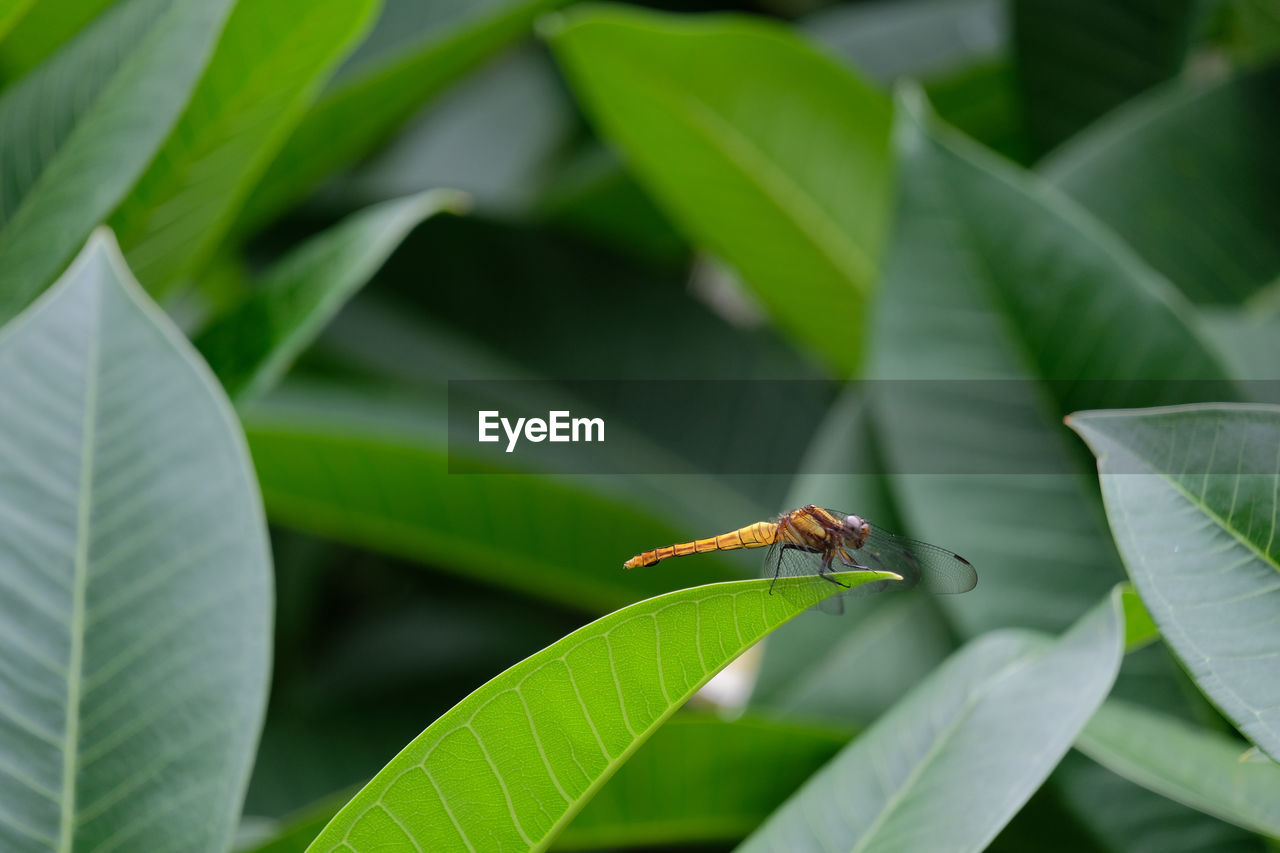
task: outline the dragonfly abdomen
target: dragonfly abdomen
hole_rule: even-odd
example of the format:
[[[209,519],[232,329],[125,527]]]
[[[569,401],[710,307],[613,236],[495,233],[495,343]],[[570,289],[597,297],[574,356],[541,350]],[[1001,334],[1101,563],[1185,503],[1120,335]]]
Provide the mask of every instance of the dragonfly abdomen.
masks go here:
[[[626,561],[623,567],[628,569],[651,566],[666,558],[720,550],[731,550],[762,547],[773,544],[777,536],[778,525],[774,522],[766,522],[762,521],[713,537],[686,542],[643,552]]]

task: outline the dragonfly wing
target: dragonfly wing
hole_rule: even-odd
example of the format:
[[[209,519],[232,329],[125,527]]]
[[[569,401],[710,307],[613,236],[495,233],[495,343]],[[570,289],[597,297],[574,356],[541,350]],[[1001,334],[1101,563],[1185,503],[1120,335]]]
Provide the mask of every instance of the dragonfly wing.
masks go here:
[[[762,569],[763,576],[770,579],[777,578],[811,577],[815,583],[833,583],[835,579],[829,580],[818,577],[822,572],[822,557],[820,553],[796,547],[786,547],[786,543],[778,542],[767,550]],[[847,597],[861,597],[881,591],[900,582],[891,580],[884,580],[856,585],[817,604],[812,609],[837,614],[844,613],[843,599]],[[832,568],[835,572],[851,570],[837,563]],[[794,586],[787,589],[795,590]]]
[[[933,545],[893,534],[872,526],[862,548],[850,552],[859,563],[872,569],[892,571],[902,575],[907,586],[919,585],[931,592],[941,594],[963,593],[973,589],[977,582],[976,572],[969,562],[955,553]]]

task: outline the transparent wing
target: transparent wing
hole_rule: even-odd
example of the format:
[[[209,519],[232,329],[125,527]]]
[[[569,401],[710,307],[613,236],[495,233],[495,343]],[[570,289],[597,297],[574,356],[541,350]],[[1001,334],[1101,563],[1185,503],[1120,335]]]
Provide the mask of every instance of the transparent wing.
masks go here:
[[[814,583],[835,583],[821,576],[821,553],[809,551],[779,542],[767,549],[762,568],[762,576],[766,578],[811,577]],[[847,597],[862,597],[879,592],[894,585],[903,586],[900,581],[882,580],[858,585],[843,591],[815,605],[810,609],[839,615],[844,612],[843,599]],[[779,594],[791,596],[796,594],[796,587],[784,587],[779,589]],[[850,571],[850,567],[842,566],[837,563],[833,567],[833,571]]]
[[[872,525],[863,547],[849,552],[859,564],[871,569],[891,571],[903,576],[906,586],[919,585],[932,593],[951,594],[967,592],[976,586],[977,576],[975,569],[968,561],[953,552],[933,545],[890,533]]]

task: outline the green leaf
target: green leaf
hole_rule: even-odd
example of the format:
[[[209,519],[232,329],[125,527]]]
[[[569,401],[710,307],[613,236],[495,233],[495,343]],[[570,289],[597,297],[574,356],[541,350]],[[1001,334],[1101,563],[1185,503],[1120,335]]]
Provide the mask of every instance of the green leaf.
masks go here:
[[[1040,153],[1052,148],[1104,114],[1147,88],[1178,75],[1188,54],[1201,10],[1200,0],[1131,0],[1122,4],[1108,0],[1014,0],[1013,7],[1013,38],[1022,90],[1022,103],[1029,131]]]
[[[844,619],[805,619],[767,642],[751,706],[804,719],[820,719],[867,725],[940,664],[954,647],[950,634],[935,605],[923,594],[913,593],[846,601]]]
[[[45,59],[80,31],[105,9],[113,4],[116,0],[61,0],[55,3],[28,2],[19,16],[11,21],[12,29],[0,46],[0,81],[6,84],[19,79]],[[22,8],[22,0],[17,0],[16,6]]]
[[[790,794],[849,741],[848,731],[782,722],[768,717],[749,717],[729,722],[708,715],[676,715],[658,730],[596,794],[553,845],[555,850],[587,850],[671,847],[698,843],[735,842],[747,836]],[[841,621],[817,618],[809,621]]]
[[[1108,700],[1099,708],[1076,743],[1079,750],[1114,772],[1167,797],[1250,830],[1274,837],[1280,837],[1280,765],[1268,760],[1245,761],[1246,744],[1224,735],[1192,726],[1180,720],[1118,700]]]
[[[238,848],[238,853],[302,853],[344,804],[351,799],[355,791],[348,790],[327,797],[283,819],[260,841]]]
[[[1280,541],[1276,531],[1280,500],[1276,487],[1280,462],[1280,406],[1204,405],[1137,411],[1076,413],[1069,422],[1098,458],[1099,477],[1110,523],[1131,578],[1164,638],[1208,697],[1253,741],[1274,758],[1280,755],[1280,681],[1272,677],[1275,659],[1280,658],[1280,623],[1274,618],[1280,603]]]
[[[1112,686],[1122,655],[1123,628],[1118,592],[1111,593],[1056,642],[1029,632],[1007,630],[990,633],[966,646],[817,773],[739,849],[744,852],[769,850],[979,851],[985,848],[1049,775]]]
[[[848,731],[788,723],[766,717],[748,717],[730,722],[702,714],[677,714],[655,732],[584,807],[552,845],[554,850],[591,850],[665,846],[704,842],[734,842],[746,836],[783,800],[848,741]],[[245,849],[245,853],[301,853],[355,792],[348,792],[325,799],[282,821],[270,838]],[[769,767],[769,774],[758,773],[760,767]]]
[[[781,326],[839,375],[851,374],[861,360],[864,307],[872,290],[888,209],[888,104],[880,94],[781,26],[748,18],[721,16],[691,19],[598,5],[570,10],[547,29],[549,40],[581,102],[605,137],[619,147],[638,180],[690,238],[734,267]]]
[[[0,324],[21,310],[50,282],[87,237],[91,229],[113,209],[143,171],[175,123],[211,51],[232,0],[192,3],[175,0],[126,0],[107,13],[46,64],[0,96],[0,176],[7,191],[0,210]]]
[[[269,515],[276,523],[425,563],[597,613],[692,582],[730,579],[744,574],[723,557],[684,562],[673,559],[642,571],[613,570],[634,553],[731,527],[759,515],[749,504],[703,476],[682,476],[680,495],[670,495],[670,475],[655,484],[636,477],[625,485],[599,476],[570,477],[518,471],[450,475],[449,448],[443,408],[404,405],[370,393],[354,395],[314,386],[270,397],[244,411],[243,416]],[[617,429],[609,441],[625,454],[628,445]]]
[[[1092,843],[1071,849],[1094,849],[1111,853],[1205,853],[1266,853],[1267,847],[1257,836],[1130,782],[1073,750],[1063,760],[1050,780],[1056,793],[1087,828]]]
[[[219,317],[194,340],[233,400],[245,400],[275,385],[297,356],[356,291],[365,285],[407,234],[427,217],[444,210],[459,212],[468,204],[465,195],[445,190],[428,192],[379,204],[353,215],[295,249],[265,274],[260,284],[246,301]]]
[[[1212,342],[1235,377],[1247,382],[1253,380],[1280,380],[1280,314],[1263,311],[1252,311],[1240,308],[1207,306],[1198,312],[1199,325],[1207,339]],[[1275,287],[1259,291],[1259,295],[1268,295]]]
[[[0,0],[0,42],[2,42],[12,28],[27,12],[34,3],[34,0]]]
[[[142,178],[110,219],[133,270],[151,293],[163,294],[206,262],[248,194],[333,67],[364,32],[378,4],[375,0],[239,0],[207,67],[175,129]]]
[[[876,309],[873,372],[878,382],[874,411],[887,471],[911,534],[963,554],[980,572],[983,595],[938,599],[965,635],[1012,624],[1060,632],[1123,576],[1088,476],[1088,459],[1073,447],[1060,418],[1086,401],[1097,406],[1145,404],[1187,391],[1187,381],[1226,376],[1185,320],[1190,309],[1172,288],[1115,239],[1051,188],[937,124],[912,92],[902,95],[896,136],[903,174],[897,224]]]
[[[544,850],[605,782],[667,718],[718,671],[761,638],[805,609],[839,592],[839,588],[811,577],[787,578],[787,588],[770,595],[770,580],[742,581],[684,589],[638,603],[596,620],[497,676],[447,712],[395,757],[335,818],[308,849],[318,851],[405,843],[436,850],[476,849],[476,845]],[[840,574],[840,580],[854,585],[886,576],[872,571]]]
[[[834,4],[801,21],[801,29],[862,72],[886,86],[901,78],[919,79],[942,117],[976,139],[1019,162],[1029,161],[1028,146],[1017,96],[1016,75],[1008,56],[1007,12],[1005,0],[908,0],[904,2]]]
[[[1125,619],[1125,646],[1127,652],[1134,651],[1151,643],[1159,638],[1158,629],[1138,594],[1128,583],[1122,587],[1122,602]]]
[[[801,25],[805,32],[878,82],[888,85],[903,77],[925,78],[951,73],[965,66],[992,61],[1004,51],[1007,38],[1006,10],[1001,0],[909,0],[905,2],[832,5],[804,19]]]
[[[230,843],[249,773],[267,696],[272,602],[271,565],[262,510],[239,426],[216,382],[184,339],[132,280],[108,232],[99,232],[54,288],[0,335],[0,470],[0,513],[6,531],[0,545],[0,643],[6,649],[0,671],[0,849],[225,850]]]
[[[1218,0],[1212,25],[1214,41],[1224,49],[1232,59],[1242,63],[1252,63],[1275,58],[1280,52],[1280,7],[1275,0]]]
[[[1164,88],[1121,109],[1073,139],[1044,162],[1040,170],[1051,181],[1103,220],[1192,300],[1204,303],[1239,303],[1280,275],[1280,247],[1272,237],[1280,228],[1280,201],[1273,189],[1280,184],[1280,169],[1271,154],[1280,146],[1280,116],[1273,107],[1280,95],[1280,63],[1211,86],[1179,85]]]
[[[415,6],[412,15],[429,20],[417,40],[401,49],[358,65],[322,96],[302,120],[270,166],[249,201],[241,231],[266,223],[318,185],[321,180],[369,155],[392,136],[409,118],[448,86],[507,45],[528,32],[533,18],[566,0],[486,0],[482,2],[450,0],[428,14]]]

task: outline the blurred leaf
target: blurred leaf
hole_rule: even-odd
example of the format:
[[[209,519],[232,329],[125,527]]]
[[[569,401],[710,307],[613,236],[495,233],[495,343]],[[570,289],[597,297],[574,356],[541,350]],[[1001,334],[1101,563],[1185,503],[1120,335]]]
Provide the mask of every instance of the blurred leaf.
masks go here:
[[[876,383],[875,416],[895,496],[911,534],[964,554],[979,570],[983,595],[940,597],[939,602],[966,636],[1009,624],[1061,631],[1123,575],[1089,480],[1088,458],[1075,452],[1060,418],[1084,401],[1103,406],[1165,402],[1165,395],[1185,394],[1192,380],[1221,378],[1224,374],[1182,318],[1190,311],[1175,292],[1107,233],[1042,184],[937,124],[913,92],[903,95],[896,134],[904,175],[897,224],[886,265],[873,342],[873,376],[888,381]]]
[[[976,139],[1019,162],[1029,161],[1029,150],[1016,91],[1016,76],[1008,57],[1007,3],[1003,0],[888,0],[830,6],[801,21],[801,29],[859,70],[886,86],[905,76],[921,81],[940,116]]]
[[[1098,216],[1194,301],[1205,303],[1239,303],[1280,275],[1280,248],[1273,236],[1280,230],[1280,168],[1272,155],[1280,144],[1280,63],[1210,86],[1172,85],[1126,106],[1073,139],[1045,161],[1040,170],[1051,181]]]
[[[999,61],[969,67],[957,73],[929,81],[926,90],[939,115],[964,133],[1017,163],[1024,164],[1031,162],[1030,145],[1022,124],[1020,109],[1016,101],[1016,71],[1008,61]]]
[[[265,840],[238,847],[239,853],[304,853],[307,847],[336,813],[356,792],[348,790],[330,796],[280,820]]]
[[[100,231],[48,295],[6,327],[0,341],[0,457],[0,514],[7,530],[0,544],[0,640],[6,650],[0,669],[0,845],[4,850],[139,849],[225,849],[232,837],[265,705],[270,654],[271,566],[261,508],[241,433],[226,399],[188,344],[133,282],[110,235]]]
[[[1076,743],[1079,749],[1114,772],[1167,797],[1259,833],[1280,838],[1280,766],[1272,762],[1245,762],[1242,758],[1246,745],[1239,741],[1121,701],[1109,700],[1099,708]]]
[[[363,294],[361,301],[394,300],[391,320],[401,318],[406,337],[419,339],[432,333],[413,328],[411,321],[435,327],[437,336],[464,337],[475,351],[522,367],[518,373],[484,372],[457,363],[448,370],[419,370],[420,378],[439,383],[442,378],[509,378],[543,376],[564,380],[673,379],[745,379],[823,380],[823,374],[770,329],[736,327],[689,293],[685,268],[656,267],[545,228],[531,228],[471,217],[438,217],[411,235],[378,275],[377,294]],[[369,326],[345,329],[346,313],[336,321],[332,338],[341,337],[344,358],[355,358],[355,352],[399,364],[404,375],[427,360],[426,354],[406,349],[389,359],[368,341],[379,333]],[[572,335],[530,335],[534,328],[573,329]],[[431,287],[423,287],[422,269],[431,268]],[[476,305],[501,305],[502,311],[478,311]],[[816,420],[826,408],[803,414]],[[662,346],[655,345],[659,328]]]
[[[769,464],[774,471],[789,472],[834,395],[834,385],[769,328],[741,328],[717,315],[689,291],[684,270],[643,265],[635,258],[541,228],[518,227],[472,217],[437,217],[415,231],[379,272],[375,287],[359,295],[325,332],[312,355],[297,367],[343,373],[355,368],[438,394],[446,376],[455,379],[533,379],[553,377],[573,391],[577,401],[617,413],[616,422],[658,447],[669,447],[672,420],[659,407],[639,405],[637,395],[617,380],[640,379],[661,393],[661,380],[675,380],[667,390],[674,393],[690,385],[683,380],[780,380],[774,389],[789,388],[785,407],[753,381],[722,382],[710,386],[723,404],[698,408],[717,428],[699,431],[700,445],[683,432],[674,437],[690,469],[707,460],[734,459],[734,449],[770,448]],[[784,474],[723,477],[722,484],[750,498],[717,507],[709,519],[729,530],[778,510],[789,478]],[[637,459],[618,454],[624,471],[667,470],[660,465],[646,469]],[[530,335],[530,328],[573,328],[573,335]],[[431,287],[423,288],[422,269],[431,268]],[[476,311],[476,305],[501,306],[501,310]],[[667,450],[666,463],[682,463]],[[656,329],[661,329],[662,346],[655,346]]]
[[[1280,537],[1276,537],[1278,502],[1275,473],[1280,466],[1280,406],[1204,405],[1135,412],[1085,412],[1072,415],[1069,423],[1086,441],[1097,457],[1103,496],[1114,535],[1133,581],[1162,635],[1200,687],[1239,728],[1273,758],[1280,754],[1280,681],[1270,677],[1280,653],[1280,624],[1274,617],[1280,601]]]
[[[736,17],[677,18],[621,7],[598,6],[571,10],[548,28],[548,38],[576,92],[604,136],[619,147],[638,179],[686,234],[736,269],[783,328],[840,376],[852,373],[861,359],[860,326],[877,267],[887,214],[889,110],[884,98],[784,28],[763,21]]]
[[[966,646],[817,773],[740,848],[745,853],[755,850],[922,850],[979,851],[985,848],[1052,771],[1111,687],[1122,656],[1123,629],[1118,592],[1111,593],[1056,642],[1028,632],[994,631]]]
[[[348,395],[312,388],[267,398],[244,411],[243,418],[271,520],[302,530],[404,557],[591,611],[605,610],[696,580],[722,580],[743,575],[719,554],[683,567],[675,560],[642,571],[624,572],[620,563],[636,552],[701,535],[710,520],[731,512],[737,518],[751,518],[751,506],[706,477],[682,476],[679,494],[671,495],[669,474],[657,485],[638,478],[572,477],[511,470],[489,474],[450,474],[448,440],[443,408],[398,405],[371,394]],[[641,452],[616,430],[609,440],[622,453]]]
[[[0,0],[0,43],[5,38],[13,27],[30,8],[34,4],[34,0]],[[3,70],[3,65],[0,63],[0,74]],[[0,57],[4,53],[0,51]]]
[[[242,233],[264,224],[314,189],[324,178],[363,159],[384,143],[425,104],[460,77],[528,31],[532,19],[566,0],[437,0],[425,8],[415,7],[412,13],[426,19],[413,42],[354,68],[323,96],[305,116],[284,145],[252,195],[243,214]]]
[[[1022,88],[1022,104],[1028,127],[1039,154],[1053,148],[1104,114],[1148,88],[1180,73],[1202,11],[1200,0],[1131,0],[1121,3],[1110,0],[1013,0],[1013,41]]]
[[[1068,807],[1087,827],[1095,849],[1116,853],[1264,853],[1266,846],[1257,836],[1136,785],[1088,759],[1073,749],[1062,761],[1051,780],[1061,792]]]
[[[1256,836],[1118,776],[1073,750],[1055,771],[1048,783],[1069,809],[1106,850],[1122,853],[1199,853],[1206,850],[1245,853],[1261,853],[1262,845]],[[1128,619],[1130,601],[1126,601],[1126,655],[1108,700],[1135,704],[1183,720],[1189,724],[1224,731],[1228,727],[1196,687],[1163,643],[1152,643],[1135,649],[1128,643],[1135,627]],[[1121,586],[1126,599],[1133,595],[1131,584]]]
[[[1065,807],[1050,784],[1046,783],[1037,791],[1000,832],[986,849],[987,853],[1024,853],[1029,850],[1035,850],[1039,853],[1080,853],[1086,851],[1101,853],[1105,850],[1069,809]],[[1063,762],[1070,760],[1073,754],[1069,752]]]
[[[480,838],[487,845],[544,849],[605,782],[663,722],[717,672],[754,643],[804,609],[838,592],[840,587],[803,577],[789,579],[787,594],[770,594],[770,580],[740,581],[681,590],[638,603],[593,622],[497,676],[437,720],[388,764],[334,819],[309,848],[316,851],[410,842],[436,850],[474,849]],[[854,585],[887,576],[873,571],[839,575],[842,581]]]
[[[1159,638],[1159,631],[1138,594],[1128,583],[1122,587],[1122,602],[1125,621],[1125,641],[1126,653],[1147,645]]]
[[[1199,325],[1207,339],[1211,340],[1234,376],[1247,381],[1280,380],[1280,316],[1237,308],[1209,306],[1198,312]]]
[[[550,57],[538,45],[528,44],[510,50],[449,88],[374,155],[331,180],[314,196],[312,206],[321,212],[344,210],[439,186],[455,187],[473,196],[477,208],[503,219],[521,219],[545,179],[547,165],[565,144],[579,120]],[[509,144],[511,139],[520,139],[520,145]]]
[[[232,1],[127,0],[112,9],[49,62],[0,95],[0,175],[6,190],[0,210],[0,324],[21,310],[54,278],[94,227],[115,207],[149,162],[177,120],[210,53]]]
[[[734,842],[746,837],[790,794],[849,741],[848,731],[787,723],[766,717],[750,717],[730,722],[703,715],[677,715],[655,732],[584,807],[552,845],[555,850],[591,850],[645,847],[670,847],[697,843]]]
[[[540,199],[534,212],[538,219],[562,227],[582,232],[609,243],[660,261],[680,262],[686,260],[689,250],[683,239],[649,197],[633,179],[613,152],[593,141],[567,157],[547,182],[547,191]]]
[[[468,204],[465,195],[443,189],[389,201],[357,213],[296,248],[263,276],[262,283],[245,302],[219,317],[194,340],[233,400],[248,399],[276,384],[303,348],[307,346],[356,290],[361,288],[416,225],[441,210],[458,212]]]
[[[1280,4],[1275,0],[1219,0],[1214,4],[1216,13],[1213,23],[1214,39],[1236,61],[1248,64],[1273,58],[1280,53]]]
[[[851,5],[833,5],[806,18],[800,25],[805,32],[879,83],[889,85],[902,76],[922,79],[951,74],[969,65],[993,61],[1005,51],[1008,39],[1005,0],[882,0]]]
[[[10,21],[13,28],[0,46],[0,78],[6,83],[19,79],[74,36],[105,9],[117,0],[58,0],[58,2],[28,2],[18,17]],[[15,5],[21,9],[24,0],[17,0]]]
[[[806,618],[769,641],[751,706],[796,717],[867,725],[928,675],[953,649],[951,638],[934,605],[922,594],[897,594],[844,601],[845,619]]]
[[[365,31],[379,0],[238,0],[217,47],[178,124],[142,178],[111,217],[110,224],[118,234],[132,268],[150,292],[162,295],[205,263],[229,227],[245,197],[334,66]]]

